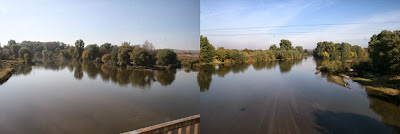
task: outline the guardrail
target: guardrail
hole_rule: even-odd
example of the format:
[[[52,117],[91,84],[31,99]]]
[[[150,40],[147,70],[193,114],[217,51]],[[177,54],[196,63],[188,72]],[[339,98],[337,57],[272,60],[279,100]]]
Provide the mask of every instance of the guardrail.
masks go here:
[[[193,116],[192,116],[167,122],[165,123],[159,124],[152,126],[135,130],[133,131],[122,133],[123,134],[165,134],[163,133],[171,134],[176,132],[179,134],[183,134],[183,128],[185,128],[185,134],[190,134],[191,130],[191,126],[193,126],[193,134],[197,134],[199,133],[200,115],[195,115]]]

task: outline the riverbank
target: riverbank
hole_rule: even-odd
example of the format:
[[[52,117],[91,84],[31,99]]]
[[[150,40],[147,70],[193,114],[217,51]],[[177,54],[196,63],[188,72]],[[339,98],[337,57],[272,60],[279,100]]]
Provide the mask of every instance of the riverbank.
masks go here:
[[[399,96],[400,92],[400,76],[390,75],[386,75],[378,76],[371,74],[361,74],[357,72],[353,71],[346,72],[340,73],[334,73],[327,70],[320,66],[319,66],[315,68],[321,72],[325,72],[335,76],[336,80],[345,78],[350,79],[353,81],[357,82],[362,85],[368,90],[372,90],[376,91],[392,96]],[[341,85],[346,85],[345,83],[343,84],[338,84]]]
[[[18,62],[19,61],[11,61],[11,62],[7,61],[0,61],[0,85],[6,82],[12,75],[15,71],[11,66],[12,64],[16,64],[12,62]]]

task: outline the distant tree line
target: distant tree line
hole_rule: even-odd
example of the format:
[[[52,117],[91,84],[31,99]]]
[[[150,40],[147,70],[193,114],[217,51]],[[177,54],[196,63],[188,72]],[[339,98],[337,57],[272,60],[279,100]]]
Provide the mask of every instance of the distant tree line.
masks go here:
[[[232,49],[225,49],[223,46],[215,50],[214,45],[210,44],[207,38],[200,35],[200,62],[207,63],[211,63],[216,59],[222,62],[245,62],[249,61],[262,62],[270,60],[284,60],[297,59],[301,59],[303,55],[309,53],[308,50],[305,50],[300,46],[293,47],[291,42],[288,40],[282,39],[278,48],[275,44],[270,46],[269,50],[254,50],[246,49],[242,50]]]
[[[29,41],[25,41],[18,43],[14,40],[10,40],[7,45],[0,47],[0,59],[4,60],[13,59],[24,59],[27,63],[31,63],[34,57],[39,58],[45,59],[54,58],[60,58],[64,60],[71,60],[95,62],[111,63],[116,64],[122,66],[130,65],[141,66],[152,66],[156,65],[161,66],[179,66],[179,62],[176,54],[173,50],[167,49],[160,49],[156,50],[152,43],[146,41],[142,44],[132,45],[128,42],[124,42],[121,46],[113,45],[110,43],[105,43],[100,46],[96,44],[90,44],[86,46],[85,45],[84,41],[80,39],[76,41],[74,46],[68,45],[64,43],[60,42],[47,42]]]

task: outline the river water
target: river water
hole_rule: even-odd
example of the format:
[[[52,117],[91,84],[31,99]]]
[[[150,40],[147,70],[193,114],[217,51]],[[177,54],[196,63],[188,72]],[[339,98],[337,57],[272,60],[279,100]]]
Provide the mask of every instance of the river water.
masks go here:
[[[0,134],[19,134],[23,133],[38,134],[70,133],[79,134],[85,133],[89,134],[103,134],[120,133],[185,117],[199,114],[199,90],[196,78],[198,72],[186,72],[182,69],[167,71],[138,71],[128,70],[124,68],[98,64],[90,64],[70,62],[62,63],[47,61],[42,64],[37,64],[33,66],[15,66],[16,72],[7,82],[0,86]]]
[[[399,98],[395,98],[372,91],[366,90],[362,85],[347,79],[336,79],[339,77],[323,73],[317,73],[316,66],[322,62],[306,56],[303,60],[297,61],[277,61],[264,63],[211,66],[204,67],[199,70],[198,77],[198,83],[201,91],[200,96],[201,130],[203,134],[229,134],[300,133],[310,134],[315,133],[400,133],[400,115]]]

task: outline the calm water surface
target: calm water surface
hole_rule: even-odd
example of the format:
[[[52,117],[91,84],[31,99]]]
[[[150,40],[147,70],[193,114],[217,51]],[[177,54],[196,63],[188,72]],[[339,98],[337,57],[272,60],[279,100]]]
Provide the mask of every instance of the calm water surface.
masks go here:
[[[198,74],[198,82],[201,91],[200,96],[201,130],[203,134],[239,134],[290,133],[303,133],[307,134],[318,133],[400,133],[400,115],[399,98],[388,97],[376,92],[366,90],[363,86],[346,79],[341,79],[337,80],[334,76],[322,73],[317,73],[316,66],[322,63],[310,57],[307,57],[300,61],[283,61],[255,64],[244,64],[213,66],[203,67]],[[340,81],[347,84],[341,84],[334,81]]]
[[[5,83],[0,86],[0,134],[19,134],[23,133],[38,134],[69,133],[90,133],[103,134],[120,133],[197,114],[199,114],[199,88],[196,80],[197,72],[185,72],[184,70],[168,71],[135,71],[129,70],[119,67],[112,67],[104,65],[73,63],[65,63],[45,62],[42,64],[38,64],[32,67],[28,66],[20,66],[16,67],[17,72]]]

